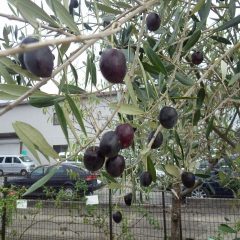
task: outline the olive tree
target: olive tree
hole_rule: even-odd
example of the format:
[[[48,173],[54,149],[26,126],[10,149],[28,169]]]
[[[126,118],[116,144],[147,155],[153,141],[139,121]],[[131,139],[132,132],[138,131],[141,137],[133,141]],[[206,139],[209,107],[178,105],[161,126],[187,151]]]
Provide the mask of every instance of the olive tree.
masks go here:
[[[44,0],[40,1],[20,0],[8,0],[9,14],[0,12],[0,17],[5,19],[7,23],[3,30],[1,40],[0,63],[0,98],[13,100],[0,111],[0,117],[23,101],[27,101],[35,107],[43,107],[54,106],[65,136],[69,142],[68,131],[72,132],[76,139],[75,144],[73,156],[96,144],[108,127],[114,129],[119,123],[129,123],[134,129],[134,145],[130,148],[122,150],[125,157],[130,155],[131,159],[126,159],[125,174],[126,178],[133,179],[142,171],[150,173],[152,180],[156,181],[156,167],[161,166],[172,179],[172,186],[175,199],[181,198],[180,180],[182,171],[193,171],[197,161],[204,158],[213,161],[215,156],[219,157],[239,152],[239,107],[240,71],[239,12],[240,4],[239,0],[212,1],[208,0],[191,1],[177,0],[130,0],[126,1],[108,0],[87,0],[83,1],[69,0]],[[90,137],[86,133],[84,122],[90,118],[89,113],[83,111],[81,104],[82,97],[93,99],[98,93],[115,90],[121,98],[109,104],[111,114],[106,122],[98,128],[95,135]],[[47,157],[58,158],[57,154],[38,131],[29,125],[21,122],[15,122],[14,128],[19,137],[37,159],[39,151]],[[174,124],[170,127],[161,120],[160,110],[169,106],[177,112]],[[44,93],[40,87],[53,82],[58,90],[57,94]],[[76,131],[68,116],[74,115],[81,131]],[[179,239],[176,226],[172,232],[172,239]],[[179,215],[180,201],[177,201],[178,208],[174,214]],[[38,59],[37,65],[32,64],[34,57]],[[27,36],[34,39],[24,42]],[[125,180],[117,178],[118,183]],[[33,135],[38,137],[34,140]],[[178,219],[175,223],[179,225]]]

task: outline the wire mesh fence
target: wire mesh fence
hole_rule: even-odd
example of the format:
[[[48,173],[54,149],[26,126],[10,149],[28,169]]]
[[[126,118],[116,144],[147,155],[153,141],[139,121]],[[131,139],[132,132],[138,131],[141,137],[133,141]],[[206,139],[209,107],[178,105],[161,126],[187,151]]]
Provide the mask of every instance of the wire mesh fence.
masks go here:
[[[20,202],[16,208],[12,209],[7,209],[5,232],[5,239],[10,240],[61,240],[65,239],[72,240],[80,239],[89,240],[99,239],[130,240],[135,239],[137,240],[170,239],[171,231],[171,193],[158,191],[136,196],[137,201],[130,206],[126,206],[123,200],[123,193],[119,192],[113,192],[112,196],[111,205],[109,205],[109,191],[103,188],[98,194],[99,204],[93,205],[87,205],[85,201],[71,201],[27,200],[27,202]],[[181,206],[181,215],[182,239],[189,240],[207,240],[219,235],[219,225],[224,224],[233,227],[240,222],[240,200],[234,199],[192,199],[188,198]],[[122,214],[122,221],[118,224],[113,221],[111,227],[109,215],[110,209],[111,212],[120,211]],[[237,238],[237,232],[221,235],[220,239],[224,239],[229,240]]]

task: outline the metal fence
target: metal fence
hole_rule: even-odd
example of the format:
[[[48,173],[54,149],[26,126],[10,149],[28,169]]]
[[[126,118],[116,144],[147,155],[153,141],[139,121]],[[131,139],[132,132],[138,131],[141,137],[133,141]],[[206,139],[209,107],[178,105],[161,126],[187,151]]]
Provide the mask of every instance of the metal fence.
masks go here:
[[[13,240],[61,240],[65,239],[70,240],[82,239],[87,240],[101,240],[105,239],[124,240],[130,240],[134,239],[138,240],[169,239],[171,232],[171,194],[167,192],[152,192],[141,196],[137,195],[137,200],[141,199],[141,203],[135,203],[129,207],[124,204],[122,192],[112,192],[111,204],[109,204],[109,191],[103,188],[98,194],[99,204],[95,205],[86,205],[86,201],[53,201],[27,200],[27,202],[21,202],[13,208],[7,208],[6,215],[3,214],[4,205],[1,206],[2,218],[2,226],[1,233],[2,239]],[[218,230],[221,224],[226,224],[232,227],[240,222],[240,200],[232,199],[187,199],[185,203],[181,205],[181,227],[182,239],[195,240],[207,240],[220,234]],[[109,215],[118,210],[122,212],[123,219],[119,224],[115,223]],[[237,238],[237,233],[229,233],[219,238],[229,240]]]

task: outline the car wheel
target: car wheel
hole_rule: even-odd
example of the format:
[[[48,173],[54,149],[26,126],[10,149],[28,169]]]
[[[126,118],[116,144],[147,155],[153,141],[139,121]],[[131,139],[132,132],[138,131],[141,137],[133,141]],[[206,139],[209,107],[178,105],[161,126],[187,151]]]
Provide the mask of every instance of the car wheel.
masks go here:
[[[207,189],[203,187],[198,187],[191,192],[191,198],[208,198],[210,195]]]
[[[25,170],[21,170],[21,174],[20,172],[21,176],[26,176],[27,175],[27,171]]]
[[[74,190],[73,186],[72,186],[68,185],[70,186],[65,186],[64,189],[64,196],[68,199],[72,199],[74,196]]]
[[[3,176],[4,175],[3,170],[0,170],[0,176]]]

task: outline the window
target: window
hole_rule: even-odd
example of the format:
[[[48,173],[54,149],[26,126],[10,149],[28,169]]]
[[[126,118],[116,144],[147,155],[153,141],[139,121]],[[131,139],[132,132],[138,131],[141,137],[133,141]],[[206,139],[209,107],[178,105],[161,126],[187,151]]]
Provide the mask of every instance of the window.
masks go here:
[[[0,157],[0,163],[2,163],[2,162],[4,158],[5,157]]]
[[[21,162],[18,158],[14,157],[14,161],[12,162],[17,163],[21,163]]]
[[[53,125],[60,125],[59,121],[58,120],[57,114],[55,113],[53,113]]]
[[[33,162],[33,160],[27,156],[23,156],[19,157],[23,162]]]
[[[53,145],[53,149],[58,153],[62,152],[66,152],[68,148],[68,145]]]
[[[6,157],[5,159],[5,163],[12,163],[12,157]]]
[[[31,173],[31,177],[33,178],[37,178],[43,176],[46,170],[46,167],[44,166],[40,166],[42,167],[37,168]]]
[[[60,166],[57,171],[54,175],[54,176],[58,176],[61,177],[66,175],[66,172],[64,168]]]

